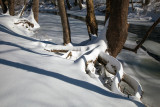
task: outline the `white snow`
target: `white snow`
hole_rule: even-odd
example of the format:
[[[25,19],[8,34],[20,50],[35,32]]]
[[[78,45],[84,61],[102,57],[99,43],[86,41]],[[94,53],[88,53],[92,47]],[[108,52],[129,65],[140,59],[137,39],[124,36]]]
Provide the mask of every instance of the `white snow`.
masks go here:
[[[158,100],[160,98],[158,93],[160,88],[159,89],[160,83],[159,78],[159,74],[160,68],[159,70],[160,63],[155,60],[148,55],[145,51],[140,48],[137,54],[123,50],[118,57],[119,60],[121,61],[124,68],[124,71],[128,73],[133,76],[142,84],[144,91],[143,97],[142,100],[145,105],[155,107],[160,104]],[[150,4],[147,8],[146,6],[146,10],[142,9],[141,5],[135,4],[134,5],[134,6],[138,11],[129,11],[128,20],[129,23],[139,25],[147,26],[151,26],[156,19],[160,16],[158,8],[154,5],[159,5],[157,4],[152,3],[152,5]],[[73,16],[77,16],[85,18],[86,14],[86,9],[84,8],[81,10],[77,9],[79,8],[75,8],[72,10],[71,8],[71,11],[67,10],[68,14],[72,14]],[[153,51],[158,49],[159,45],[159,44],[147,41],[144,43],[145,47],[149,47],[149,51],[153,52],[158,55],[160,54],[156,51],[155,52]],[[131,48],[135,47],[136,43],[135,45],[136,38],[135,40],[129,41],[127,39],[126,43],[127,47],[131,47]],[[105,21],[104,20],[104,15],[100,14],[96,11],[96,19],[101,22]],[[76,31],[73,30],[72,37],[75,42],[73,43],[78,43],[80,42],[76,39],[80,40],[83,38],[75,38],[74,35]],[[74,56],[76,57],[72,60],[79,58],[77,56],[79,56],[83,54],[81,53],[77,54],[78,52],[72,56]],[[105,0],[94,0],[97,2],[105,2]],[[133,36],[134,39],[136,35],[129,33],[129,36]],[[101,28],[102,30],[102,26],[99,26],[99,32]],[[72,19],[70,18],[70,22],[73,22]],[[82,67],[83,70],[86,67]],[[158,26],[159,28],[160,24],[156,26]],[[57,43],[57,41],[53,42],[56,43]],[[131,6],[130,4],[130,8],[131,10]],[[85,34],[88,34],[86,33],[82,32]],[[140,9],[141,11],[141,12],[139,11]],[[81,28],[80,28],[81,30],[83,29]],[[76,36],[78,34],[77,32]],[[73,29],[75,28],[70,28]],[[73,50],[72,53],[73,55]],[[153,1],[155,0],[151,0]],[[156,48],[155,46],[156,44]]]
[[[108,55],[108,53],[104,53],[107,48],[107,42],[105,38],[106,32],[106,30],[108,26],[108,21],[107,21],[104,28],[100,34],[100,37],[96,37],[93,35],[94,36],[92,37],[96,39],[91,39],[90,44],[91,45],[85,46],[75,47],[68,45],[69,46],[52,45],[48,47],[47,45],[45,49],[46,50],[50,51],[57,50],[69,50],[69,52],[68,52],[61,57],[66,58],[68,58],[68,55],[71,54],[73,54],[71,55],[70,59],[74,59],[72,57],[79,59],[77,61],[75,58],[75,62],[80,62],[81,66],[83,66],[83,68],[82,70],[87,72],[90,76],[90,77],[95,78],[97,77],[96,72],[96,70],[94,66],[94,62],[99,55],[105,60],[110,63],[106,66],[110,72],[114,72],[115,76],[111,87],[111,90],[116,93],[128,97],[125,95],[120,91],[119,84],[121,81],[123,77],[128,79],[125,79],[129,81],[130,81],[131,85],[134,89],[136,94],[128,98],[137,99],[139,102],[142,95],[142,91],[143,91],[141,86],[139,82],[134,79],[130,76],[126,74],[123,70],[123,68],[120,62],[114,58]],[[77,57],[77,55],[72,53],[72,51],[78,51],[82,51],[81,54],[78,53],[78,55],[82,55],[82,56]],[[115,72],[112,68],[112,66],[115,66],[117,70],[115,74]],[[86,65],[87,67],[85,68],[84,66]],[[75,57],[74,55],[76,55],[76,57]],[[86,49],[86,53],[85,51]],[[75,53],[77,52],[73,52]],[[103,56],[102,54],[103,52]],[[84,63],[83,61],[84,59]]]
[[[70,50],[68,53],[60,57],[57,54],[45,52],[44,49],[52,49],[54,43],[54,49],[56,44],[62,44],[62,37],[60,21],[58,16],[54,16],[50,20],[47,14],[40,14],[41,22],[40,22],[43,27],[39,29],[38,33],[35,36],[34,28],[27,29],[21,25],[16,25],[12,22],[17,22],[24,19],[30,21],[35,24],[36,29],[40,27],[33,19],[32,13],[28,18],[23,18],[19,19],[17,16],[11,17],[7,14],[0,16],[0,62],[0,84],[2,88],[0,88],[0,106],[34,106],[32,107],[39,106],[93,106],[97,107],[106,106],[143,106],[142,104],[136,101],[114,94],[102,85],[98,78],[98,75],[95,74],[95,67],[94,69],[91,62],[89,67],[90,75],[92,78],[85,74],[85,66],[84,61],[81,60],[75,64],[74,60],[85,54],[84,51],[88,50],[92,50],[95,46],[88,43],[86,47],[77,47],[73,49],[72,44],[69,44],[63,49]],[[144,87],[145,96],[152,96],[152,98],[156,99],[156,105],[160,104],[158,101],[159,97],[153,95],[154,90],[150,87],[155,87],[155,94],[159,93],[159,79],[155,78],[146,74],[146,71],[148,74],[148,69],[154,73],[159,69],[155,70],[152,66],[159,66],[159,63],[155,62],[147,53],[140,49],[137,54],[131,53],[133,52],[122,51],[118,58],[122,63],[119,67],[123,65],[124,69],[127,73],[127,74],[122,72],[116,75],[125,75],[125,79],[129,79],[134,88],[137,93],[134,94],[140,99],[142,92],[141,86],[138,85],[140,81]],[[147,14],[142,14],[145,10],[141,8],[137,5],[135,9],[136,11],[132,12],[128,15],[128,19],[129,23],[135,24],[146,25],[150,26],[153,22],[160,14],[158,14],[159,10],[155,14],[154,11],[153,4],[150,4],[147,8]],[[86,28],[85,26],[76,20],[70,18],[71,30],[73,44],[78,43],[89,38],[87,37],[83,36],[87,34],[85,29],[82,33],[81,31]],[[85,5],[84,5],[82,10],[75,8],[71,9],[71,11],[66,11],[70,14],[84,18],[86,14]],[[145,97],[141,100],[148,106],[155,106],[154,100],[147,97]],[[115,78],[114,80],[117,87],[113,87],[119,94],[123,95],[119,90],[118,86],[119,80]],[[130,47],[134,47],[136,42],[128,41],[127,40],[126,45]],[[51,10],[57,11],[57,9],[51,6],[47,7],[42,7],[41,9]],[[100,21],[104,21],[104,15],[97,15],[96,18]],[[69,58],[70,60],[65,59],[71,50],[73,56]],[[111,66],[111,64],[107,64],[107,68],[114,72],[114,70]],[[92,59],[93,55],[85,56],[87,60]],[[148,41],[143,45],[151,47],[147,44],[152,42]],[[41,40],[37,40],[28,36],[33,36]],[[113,66],[115,64],[114,60],[110,60]],[[73,52],[80,49],[82,52]],[[57,49],[61,47],[60,45],[56,45]],[[153,52],[152,48],[156,48],[154,47],[148,48]],[[159,47],[159,44],[156,44],[156,47]],[[75,21],[79,23],[75,25]],[[145,64],[141,64],[143,60]],[[154,5],[155,6],[159,5],[158,3]],[[100,50],[94,50],[98,52]],[[133,76],[132,78],[128,74]],[[147,63],[148,66],[144,65]],[[45,44],[48,42],[50,44]],[[96,57],[98,54],[96,52]],[[136,100],[136,98],[131,98]],[[104,2],[105,0],[100,1]],[[154,52],[158,54],[160,53]]]
[[[28,106],[32,107],[39,106],[90,106],[98,107],[109,106],[133,106],[131,107],[138,106],[143,106],[141,103],[113,93],[103,86],[101,82],[96,78],[94,79],[85,74],[83,67],[78,63],[74,63],[74,61],[69,60],[61,58],[54,54],[48,52],[44,50],[45,43],[40,42],[40,41],[30,37],[27,35],[34,32],[25,29],[21,26],[17,27],[12,23],[18,20],[18,17],[4,16],[0,16],[0,22],[1,26],[0,31],[0,54],[1,52],[0,61],[0,86],[1,84],[0,93],[0,106],[5,107],[15,106],[17,107]],[[44,20],[48,21],[47,19]]]
[[[19,18],[19,16],[12,16],[11,18],[9,14],[5,14],[0,16],[1,20],[1,27],[5,27],[5,29],[13,33],[15,32],[16,33],[23,35],[29,36],[33,36],[34,32],[34,30],[40,27],[38,23],[34,20],[33,14],[32,10],[30,14],[27,18],[22,17],[24,18]],[[25,21],[23,20],[30,21],[33,25],[34,23],[34,27],[33,28],[27,24],[23,22]],[[23,23],[20,23],[21,22]],[[15,24],[16,23],[18,24]]]

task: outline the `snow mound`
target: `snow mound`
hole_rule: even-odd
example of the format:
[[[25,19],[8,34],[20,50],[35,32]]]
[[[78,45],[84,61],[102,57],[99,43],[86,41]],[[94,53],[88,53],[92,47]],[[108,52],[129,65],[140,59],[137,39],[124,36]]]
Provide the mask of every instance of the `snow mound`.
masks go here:
[[[7,13],[3,15],[0,15],[0,23],[1,27],[4,27],[10,31],[21,35],[29,36],[33,36],[34,33],[35,35],[34,31],[39,28],[40,28],[39,24],[35,21],[32,10],[30,14],[27,18],[22,17],[24,18],[19,18],[19,16],[11,16]]]

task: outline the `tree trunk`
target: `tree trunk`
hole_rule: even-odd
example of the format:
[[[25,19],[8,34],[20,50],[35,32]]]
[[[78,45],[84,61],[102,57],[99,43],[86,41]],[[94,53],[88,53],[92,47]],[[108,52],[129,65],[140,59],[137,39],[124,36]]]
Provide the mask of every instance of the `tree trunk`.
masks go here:
[[[69,2],[69,0],[66,0],[66,3],[69,10],[72,8],[72,7]]]
[[[33,0],[32,7],[32,8],[34,15],[35,20],[38,22],[39,10],[39,0]]]
[[[77,6],[78,5],[78,1],[76,0],[75,0],[74,5]]]
[[[134,10],[133,0],[131,0],[132,10],[133,12]]]
[[[105,20],[105,24],[108,19],[110,15],[111,7],[111,0],[106,0],[106,7]]]
[[[53,5],[56,6],[57,6],[56,0],[52,0]]]
[[[4,0],[0,0],[0,2],[3,13],[6,13],[7,11],[7,7],[4,2],[6,1]]]
[[[71,42],[70,31],[69,23],[68,18],[66,12],[64,0],[58,0],[58,5],[61,18],[61,21],[63,29],[63,35],[64,45],[65,45]]]
[[[81,0],[82,5],[84,2],[85,1]]]
[[[150,2],[150,0],[145,0],[145,6],[147,6]]]
[[[21,12],[19,17],[23,17],[22,16],[27,6],[27,2],[28,1],[24,0],[24,6]]]
[[[16,0],[8,0],[8,2],[9,14],[12,16],[14,16],[15,12],[14,8],[15,9],[14,7],[15,1]]]
[[[81,0],[79,0],[79,5],[80,11],[82,8],[82,4]]]
[[[106,37],[108,42],[109,49],[110,55],[113,55],[111,56],[116,57],[123,47],[124,44],[127,38],[128,32],[128,27],[127,20],[128,12],[129,0],[111,0],[111,11],[109,23]]]
[[[144,7],[144,5],[143,0],[141,0],[142,7]]]
[[[87,8],[86,24],[87,26],[89,37],[91,40],[91,34],[96,34],[97,35],[98,30],[98,26],[96,20],[94,12],[94,7],[93,0],[86,0]]]

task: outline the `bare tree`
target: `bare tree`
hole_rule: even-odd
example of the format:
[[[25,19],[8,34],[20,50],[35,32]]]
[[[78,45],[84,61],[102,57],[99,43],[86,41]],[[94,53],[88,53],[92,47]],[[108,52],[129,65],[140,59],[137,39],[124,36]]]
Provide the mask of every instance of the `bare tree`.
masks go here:
[[[105,24],[108,19],[110,15],[111,7],[111,0],[106,0],[106,7],[105,20]]]
[[[86,23],[88,31],[89,37],[91,40],[91,34],[96,34],[97,35],[98,30],[98,26],[96,20],[94,12],[94,7],[93,0],[87,0],[86,2],[87,6],[87,10]]]
[[[74,5],[77,6],[78,5],[78,1],[76,0],[75,0]]]
[[[74,4],[76,7],[78,4],[81,11],[82,7],[83,0],[75,0]]]
[[[132,10],[133,12],[134,10],[133,0],[131,0]]]
[[[54,6],[57,6],[57,4],[56,0],[53,0],[51,1]]]
[[[63,35],[64,45],[65,45],[71,42],[70,31],[69,23],[68,18],[66,12],[64,0],[58,0],[58,5],[61,18],[61,21],[63,29]]]
[[[32,3],[33,1],[32,6],[32,8],[34,15],[35,20],[38,22],[39,10],[39,0],[33,0]]]
[[[145,0],[145,1],[144,5],[148,5],[150,2],[150,0]]]
[[[116,57],[123,47],[124,44],[127,38],[128,32],[128,27],[127,20],[128,12],[129,0],[111,0],[111,10],[109,24],[106,37],[107,37],[108,44],[109,48],[110,55],[114,56],[115,57]]]
[[[22,16],[27,6],[27,2],[28,1],[24,0],[24,7],[23,7],[19,17],[23,17]]]
[[[15,0],[8,0],[8,4],[9,12],[11,16],[14,16],[15,12],[15,9],[14,11],[15,7],[14,4],[15,6]]]
[[[73,7],[71,5],[69,1],[69,0],[66,0],[66,3],[69,10]]]
[[[0,0],[0,3],[3,13],[6,13],[7,11],[7,7],[5,3],[4,4],[5,0]]]
[[[79,5],[80,11],[82,8],[82,2],[83,1],[79,0]]]

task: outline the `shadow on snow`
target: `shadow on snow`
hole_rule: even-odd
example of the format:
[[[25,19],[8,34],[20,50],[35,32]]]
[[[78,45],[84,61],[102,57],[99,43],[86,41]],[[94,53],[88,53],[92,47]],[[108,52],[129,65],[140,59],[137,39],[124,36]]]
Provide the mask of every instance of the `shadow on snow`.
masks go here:
[[[28,65],[23,64],[15,62],[9,61],[4,59],[0,59],[0,63],[4,65],[6,65],[17,68],[21,69],[26,70],[29,72],[31,72],[41,74],[43,75],[52,77],[57,79],[71,84],[85,89],[95,92],[108,97],[118,98],[131,101],[135,103],[138,106],[143,106],[143,104],[139,102],[135,101],[132,100],[122,96],[109,92],[97,86],[90,83],[84,81],[71,78],[58,73],[53,72],[42,69]]]
[[[43,43],[57,45],[49,41],[42,41],[29,37],[18,34],[9,29],[4,26],[0,24],[0,31],[6,33],[7,33],[14,36],[19,37],[23,39],[29,40],[35,42],[42,42]]]
[[[21,46],[13,43],[4,41],[0,41],[0,45],[7,45],[17,47],[25,51],[32,53],[42,55],[51,56],[53,55],[44,54],[37,52],[34,51]],[[2,52],[0,52],[0,53],[4,53]]]

